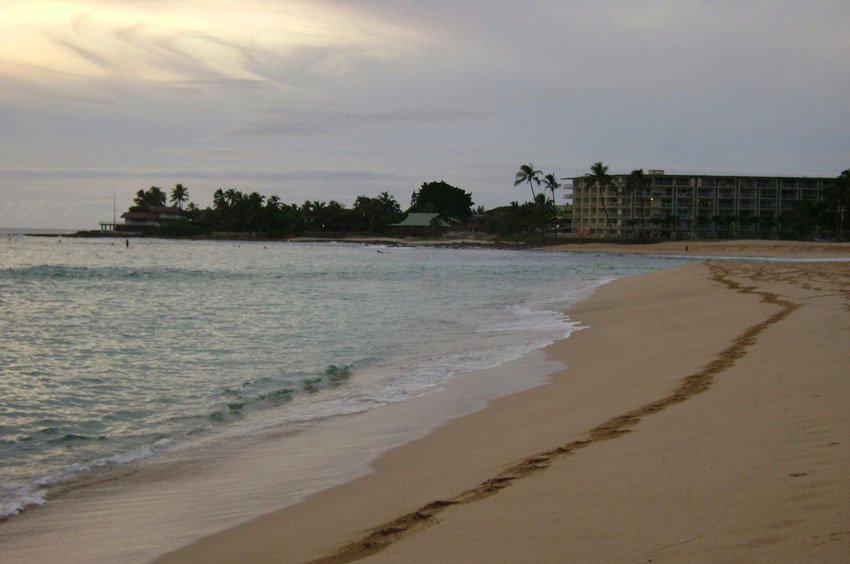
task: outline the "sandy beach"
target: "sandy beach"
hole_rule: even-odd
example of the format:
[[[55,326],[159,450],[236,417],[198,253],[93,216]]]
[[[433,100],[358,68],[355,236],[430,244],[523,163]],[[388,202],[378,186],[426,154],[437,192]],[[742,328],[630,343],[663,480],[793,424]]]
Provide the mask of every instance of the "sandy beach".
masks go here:
[[[850,265],[846,263],[753,263],[710,261],[612,282],[569,311],[572,318],[591,326],[548,348],[547,353],[568,365],[548,385],[495,400],[483,411],[454,419],[423,438],[389,451],[375,462],[373,472],[296,504],[201,540],[162,558],[158,562],[655,562],[846,562],[850,549],[850,456],[847,365],[850,358]]]
[[[631,253],[694,256],[728,256],[732,257],[751,256],[780,258],[786,257],[833,258],[850,258],[850,243],[832,242],[754,240],[683,240],[681,241],[664,241],[653,243],[635,244],[626,242],[621,244],[585,242],[573,242],[546,247],[547,250],[559,251],[603,253]]]

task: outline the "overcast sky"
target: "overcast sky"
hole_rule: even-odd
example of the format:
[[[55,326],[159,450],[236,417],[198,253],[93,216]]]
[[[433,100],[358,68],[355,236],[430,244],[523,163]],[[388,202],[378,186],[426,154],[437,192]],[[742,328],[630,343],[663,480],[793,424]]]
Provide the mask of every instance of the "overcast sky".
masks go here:
[[[98,220],[111,220],[115,192],[120,215],[140,187],[187,185],[192,201],[206,208],[216,187],[275,194],[287,202],[334,199],[350,206],[358,195],[391,192],[405,208],[422,182],[442,179],[472,193],[475,204],[491,207],[529,198],[527,187],[513,187],[514,173],[523,162],[562,177],[584,174],[592,163],[602,159],[614,173],[652,167],[672,172],[835,176],[850,165],[850,3],[846,0],[558,0],[445,0],[0,0],[0,227],[96,228]]]

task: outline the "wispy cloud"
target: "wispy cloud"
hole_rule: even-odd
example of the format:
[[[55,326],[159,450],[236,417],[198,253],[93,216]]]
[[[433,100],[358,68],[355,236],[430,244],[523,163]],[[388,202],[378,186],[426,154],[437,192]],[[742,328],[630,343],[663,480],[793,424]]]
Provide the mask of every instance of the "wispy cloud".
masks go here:
[[[308,135],[329,134],[366,127],[442,124],[477,119],[487,116],[483,113],[466,111],[410,110],[380,111],[295,111],[279,109],[266,112],[263,117],[257,118],[236,129],[232,133],[238,135]]]
[[[77,74],[97,76],[92,70],[106,71],[123,79],[152,80],[185,80],[214,78],[259,79],[251,69],[258,67],[257,61],[271,57],[284,58],[303,48],[331,48],[339,55],[346,51],[363,56],[390,56],[403,51],[410,34],[401,28],[394,28],[372,18],[348,19],[342,11],[325,8],[322,4],[301,1],[265,2],[261,0],[209,0],[201,10],[191,2],[98,2],[94,0],[7,0],[0,26],[0,49],[5,59],[18,65],[34,65],[67,69]],[[339,56],[338,61],[326,60],[326,71],[346,66],[340,62],[352,58]]]

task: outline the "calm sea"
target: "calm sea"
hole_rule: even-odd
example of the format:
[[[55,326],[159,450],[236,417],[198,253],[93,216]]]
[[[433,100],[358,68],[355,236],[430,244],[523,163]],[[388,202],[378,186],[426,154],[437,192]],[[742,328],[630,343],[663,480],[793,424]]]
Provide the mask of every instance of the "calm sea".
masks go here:
[[[43,504],[55,487],[96,478],[99,472],[163,454],[197,441],[237,440],[240,433],[307,425],[425,394],[453,379],[514,360],[567,335],[577,326],[561,312],[599,285],[615,278],[676,265],[678,260],[646,257],[468,249],[407,248],[341,244],[199,242],[134,239],[126,247],[123,240],[43,238],[4,234],[0,247],[0,517],[15,515],[29,506]]]

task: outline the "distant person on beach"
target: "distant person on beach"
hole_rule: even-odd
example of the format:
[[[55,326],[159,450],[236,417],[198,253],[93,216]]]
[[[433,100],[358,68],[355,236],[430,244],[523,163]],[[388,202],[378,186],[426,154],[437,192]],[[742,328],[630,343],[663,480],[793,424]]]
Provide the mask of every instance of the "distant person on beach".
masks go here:
[[[125,239],[125,244],[126,248],[129,248],[129,240],[127,239]]]

